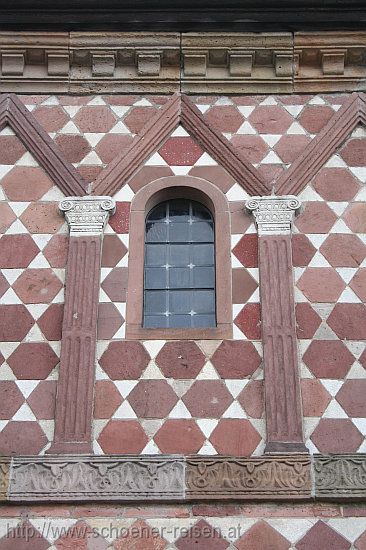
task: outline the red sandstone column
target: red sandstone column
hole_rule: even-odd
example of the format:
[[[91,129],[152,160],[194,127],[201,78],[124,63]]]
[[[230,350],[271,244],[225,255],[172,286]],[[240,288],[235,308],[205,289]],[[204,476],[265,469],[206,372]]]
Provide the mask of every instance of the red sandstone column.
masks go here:
[[[303,441],[302,416],[295,314],[294,293],[291,240],[291,227],[294,215],[300,207],[300,201],[294,196],[274,197],[253,197],[247,201],[246,208],[253,212],[258,229],[259,245],[259,265],[263,347],[264,361],[265,401],[267,432],[267,442],[265,452],[270,453],[308,452]]]
[[[59,207],[64,213],[70,229],[70,235],[65,288],[65,302],[62,332],[60,370],[57,388],[54,441],[47,453],[88,453],[92,452],[91,433],[96,343],[97,316],[99,296],[101,253],[104,228],[110,214],[114,212],[115,206],[113,199],[106,197],[68,197],[61,201]]]

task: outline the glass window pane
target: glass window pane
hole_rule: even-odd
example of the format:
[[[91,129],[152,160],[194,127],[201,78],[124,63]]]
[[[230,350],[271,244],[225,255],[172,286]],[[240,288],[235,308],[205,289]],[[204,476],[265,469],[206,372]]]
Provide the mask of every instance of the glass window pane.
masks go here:
[[[145,315],[144,320],[144,327],[147,328],[167,328],[168,326],[168,317],[166,316],[152,315],[154,316]]]
[[[213,267],[196,267],[192,269],[193,273],[193,286],[196,288],[214,288],[215,284],[215,271]]]
[[[169,288],[190,288],[190,278],[191,272],[190,268],[177,268],[173,267],[168,270],[169,276]]]
[[[167,241],[167,232],[168,224],[164,223],[155,222],[151,223],[148,222],[146,225],[146,242],[153,242],[162,243]]]
[[[215,313],[215,290],[198,290],[194,291],[192,303],[193,303],[194,311],[198,313]]]
[[[173,315],[169,316],[169,327],[172,328],[184,328],[191,327],[191,316],[189,315]]]
[[[213,226],[212,222],[197,222],[192,225],[192,242],[214,242],[214,237]]]
[[[148,215],[148,217],[149,221],[153,221],[162,220],[166,218],[167,204],[166,202],[165,202],[158,205],[152,209]]]
[[[193,324],[194,328],[215,327],[216,325],[216,320],[215,315],[211,314],[213,315],[194,315],[193,318]]]
[[[146,313],[165,313],[167,309],[167,291],[145,291],[145,297],[144,308]]]
[[[190,225],[187,223],[183,223],[173,222],[169,224],[169,238],[170,242],[183,242],[185,243],[190,241]]]
[[[196,244],[192,246],[193,252],[192,259],[192,263],[197,266],[204,265],[209,265],[214,266],[214,244]]]
[[[188,221],[190,212],[190,201],[183,199],[176,199],[169,201],[169,219],[173,221]]]
[[[190,262],[190,246],[183,244],[170,244],[169,247],[169,252],[168,261],[169,265],[176,266],[187,266]]]
[[[169,311],[172,313],[189,313],[191,310],[191,291],[187,290],[179,290],[175,291],[169,291]]]
[[[145,289],[166,289],[166,268],[156,268],[150,267],[145,269]]]
[[[212,216],[209,210],[205,207],[199,203],[192,201],[192,218],[196,220],[212,220]]]
[[[155,244],[146,244],[145,251],[145,266],[162,266],[166,264],[167,245]]]

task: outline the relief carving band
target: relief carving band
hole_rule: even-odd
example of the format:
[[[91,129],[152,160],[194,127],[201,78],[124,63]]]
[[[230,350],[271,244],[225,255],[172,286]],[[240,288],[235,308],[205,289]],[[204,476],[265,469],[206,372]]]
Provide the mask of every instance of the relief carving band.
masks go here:
[[[342,496],[356,498],[365,498],[366,494],[366,455],[362,454],[354,455],[328,456],[315,456],[314,467],[316,492],[316,496],[320,497],[337,498]]]
[[[259,242],[258,246],[261,304],[261,321],[263,348],[267,434],[266,452],[307,452],[303,439],[301,401],[299,377],[294,295],[291,240],[291,228],[295,213],[299,211],[300,202],[295,196],[253,197],[246,202],[246,209],[253,213],[258,229]]]
[[[104,197],[68,197],[61,201],[60,208],[64,213],[70,229],[70,234],[68,255],[64,315],[62,333],[60,371],[57,390],[54,442],[48,452],[57,454],[66,452],[85,453],[91,452],[91,428],[93,393],[95,374],[95,358],[96,336],[102,240],[104,228],[110,215],[114,212],[116,206],[112,198]]]
[[[124,500],[182,499],[184,495],[184,462],[174,457],[165,459],[155,457],[137,458],[115,456],[117,457],[70,458],[64,459],[51,458],[47,460],[42,457],[30,459],[15,458],[13,463],[10,492],[10,500],[14,501],[57,500],[67,500],[82,501],[86,499],[99,500],[107,499]]]

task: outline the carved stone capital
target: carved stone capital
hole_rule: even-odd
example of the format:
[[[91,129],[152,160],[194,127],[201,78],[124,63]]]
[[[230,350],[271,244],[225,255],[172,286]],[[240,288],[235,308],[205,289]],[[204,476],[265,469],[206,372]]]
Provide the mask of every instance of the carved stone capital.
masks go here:
[[[91,197],[67,197],[59,202],[59,208],[64,214],[70,229],[71,236],[86,235],[98,235],[102,234],[105,226],[109,218],[115,211],[115,202],[111,197],[105,196],[101,196]]]
[[[258,229],[258,235],[281,235],[290,234],[293,220],[296,213],[300,210],[301,203],[296,196],[289,195],[287,196],[255,196],[250,198],[246,203],[246,209],[253,213]]]

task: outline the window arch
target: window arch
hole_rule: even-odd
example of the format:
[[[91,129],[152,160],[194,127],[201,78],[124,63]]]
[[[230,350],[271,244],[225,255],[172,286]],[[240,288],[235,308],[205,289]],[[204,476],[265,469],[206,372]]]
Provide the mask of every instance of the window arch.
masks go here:
[[[232,337],[231,258],[230,217],[227,199],[220,189],[213,184],[203,179],[190,176],[169,176],[151,182],[138,191],[132,200],[130,214],[128,279],[126,317],[126,338],[133,339],[220,339]],[[200,203],[202,215],[209,214],[212,227],[214,235],[214,266],[204,266],[214,268],[214,282],[215,302],[210,323],[201,319],[201,326],[162,326],[152,326],[154,323],[146,323],[144,318],[146,297],[144,301],[145,261],[145,224],[151,223],[149,216],[160,204],[174,201],[182,201],[186,204]],[[166,203],[162,213],[166,217]]]
[[[203,328],[216,326],[215,267],[214,221],[210,210],[201,203],[184,198],[168,200],[158,204],[147,215],[145,225],[144,293],[144,314],[143,327],[148,328]]]

